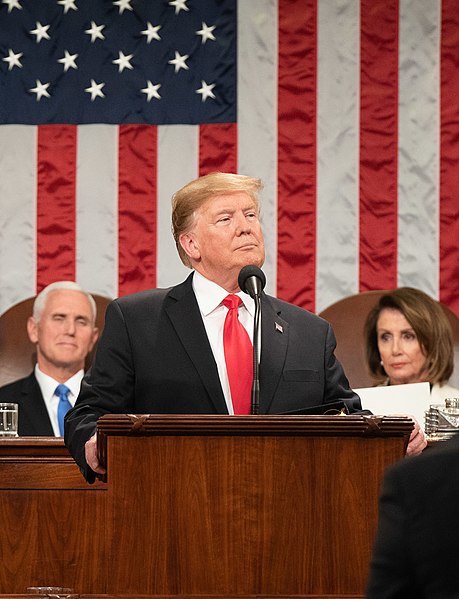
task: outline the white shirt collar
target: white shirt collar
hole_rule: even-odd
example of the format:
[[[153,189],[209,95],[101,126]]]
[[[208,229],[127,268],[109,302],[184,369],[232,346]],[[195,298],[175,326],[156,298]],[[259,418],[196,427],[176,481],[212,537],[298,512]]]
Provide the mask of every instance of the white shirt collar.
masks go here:
[[[35,370],[35,375],[43,395],[45,401],[53,397],[56,387],[59,383],[59,382],[42,372],[36,363]],[[68,399],[73,406],[79,394],[82,379],[84,375],[84,370],[82,369],[63,383],[71,390]]]
[[[214,282],[206,278],[195,270],[192,281],[193,288],[201,313],[205,316],[209,315],[212,312],[219,306],[228,294],[226,290]],[[245,307],[252,317],[254,316],[255,308],[254,300],[247,294],[241,291],[236,294],[240,297]]]

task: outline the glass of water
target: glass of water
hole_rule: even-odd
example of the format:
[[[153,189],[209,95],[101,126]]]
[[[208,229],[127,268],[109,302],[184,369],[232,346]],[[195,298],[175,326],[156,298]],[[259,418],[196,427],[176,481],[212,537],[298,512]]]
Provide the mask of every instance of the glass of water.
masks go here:
[[[18,437],[18,404],[14,403],[0,403],[0,437]]]

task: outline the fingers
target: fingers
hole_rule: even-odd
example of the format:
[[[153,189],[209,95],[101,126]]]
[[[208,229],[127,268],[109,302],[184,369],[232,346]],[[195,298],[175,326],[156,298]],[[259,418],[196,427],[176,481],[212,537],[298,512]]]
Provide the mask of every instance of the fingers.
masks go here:
[[[417,455],[422,452],[427,445],[427,441],[425,435],[418,422],[414,419],[415,427],[411,433],[409,441],[406,452],[406,455],[409,456]]]
[[[95,434],[85,443],[85,457],[86,461],[90,467],[93,471],[99,474],[105,474],[106,470],[100,465],[97,454],[97,435]]]

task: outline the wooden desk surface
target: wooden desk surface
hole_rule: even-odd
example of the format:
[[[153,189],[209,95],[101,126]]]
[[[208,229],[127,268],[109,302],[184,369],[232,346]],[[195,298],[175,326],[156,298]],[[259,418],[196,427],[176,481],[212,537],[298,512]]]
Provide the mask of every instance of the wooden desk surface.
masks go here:
[[[196,599],[193,596],[181,595],[164,596],[160,595],[127,595],[89,594],[79,594],[79,599]],[[335,595],[286,595],[266,596],[254,595],[244,596],[244,599],[364,599],[363,595]],[[41,595],[19,594],[0,594],[0,599],[31,599],[35,598],[46,597]],[[242,599],[241,596],[218,596],[218,599]],[[209,596],[201,595],[198,599],[217,599],[215,595]]]

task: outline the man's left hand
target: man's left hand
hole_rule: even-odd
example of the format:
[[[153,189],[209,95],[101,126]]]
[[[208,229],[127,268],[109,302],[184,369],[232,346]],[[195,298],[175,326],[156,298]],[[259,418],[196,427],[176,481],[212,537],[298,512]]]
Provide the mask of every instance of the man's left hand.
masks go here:
[[[427,441],[424,433],[416,419],[412,416],[408,416],[414,421],[415,426],[411,433],[409,441],[406,452],[406,456],[412,456],[420,454],[424,450],[427,445]]]

